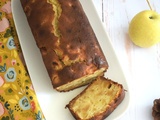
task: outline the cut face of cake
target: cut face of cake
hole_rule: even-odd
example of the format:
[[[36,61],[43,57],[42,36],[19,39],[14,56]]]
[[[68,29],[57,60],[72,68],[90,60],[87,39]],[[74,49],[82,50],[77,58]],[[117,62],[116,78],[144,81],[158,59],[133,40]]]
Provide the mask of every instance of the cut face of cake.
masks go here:
[[[105,118],[114,111],[115,108],[121,103],[125,96],[125,93],[122,85],[112,81],[112,80],[104,78],[105,77],[99,77],[94,81],[83,91],[72,100],[71,100],[67,106],[72,114],[76,119],[77,120],[102,120]]]
[[[29,24],[37,45],[41,52],[43,60],[47,70],[52,82],[54,88],[58,91],[68,91],[87,84],[97,77],[103,75],[108,68],[108,64],[106,59],[102,51],[97,39],[85,13],[79,1],[80,0],[41,0],[43,1],[35,0],[21,0],[21,2]]]

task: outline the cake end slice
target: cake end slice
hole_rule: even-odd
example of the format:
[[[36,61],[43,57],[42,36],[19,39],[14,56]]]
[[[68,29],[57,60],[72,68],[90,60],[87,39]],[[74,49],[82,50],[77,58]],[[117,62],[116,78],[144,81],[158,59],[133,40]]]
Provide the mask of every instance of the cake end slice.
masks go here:
[[[88,87],[73,99],[72,99],[66,107],[68,107],[71,113],[75,118],[77,120],[102,120],[111,114],[115,109],[123,100],[125,96],[125,92],[123,87],[122,85],[107,78],[101,77],[99,77],[91,83]]]

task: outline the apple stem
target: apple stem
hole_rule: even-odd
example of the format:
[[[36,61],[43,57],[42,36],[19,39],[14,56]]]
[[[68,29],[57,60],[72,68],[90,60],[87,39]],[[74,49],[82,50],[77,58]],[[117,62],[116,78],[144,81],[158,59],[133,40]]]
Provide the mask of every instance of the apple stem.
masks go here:
[[[149,0],[146,0],[151,11],[152,10],[153,10]]]

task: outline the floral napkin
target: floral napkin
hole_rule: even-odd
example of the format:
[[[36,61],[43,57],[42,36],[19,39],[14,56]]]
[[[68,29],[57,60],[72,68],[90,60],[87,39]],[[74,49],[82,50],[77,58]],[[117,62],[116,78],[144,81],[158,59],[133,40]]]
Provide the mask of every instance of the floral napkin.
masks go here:
[[[36,96],[31,80],[29,76],[23,59],[22,54],[18,40],[13,20],[11,8],[11,0],[0,0],[0,120],[43,120],[45,119],[41,109],[38,103]]]

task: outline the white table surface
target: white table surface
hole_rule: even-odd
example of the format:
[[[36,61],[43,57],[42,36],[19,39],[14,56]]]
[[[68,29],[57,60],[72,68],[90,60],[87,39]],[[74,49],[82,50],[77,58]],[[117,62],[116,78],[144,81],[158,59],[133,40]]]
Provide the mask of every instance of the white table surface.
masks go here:
[[[141,11],[145,10],[149,10],[149,7],[146,1],[147,0],[93,0],[95,4],[95,6],[100,17],[104,22],[104,25],[109,36],[112,44],[115,50],[121,65],[122,65],[125,73],[126,73],[129,78],[128,80],[130,84],[131,90],[131,105],[130,107],[126,112],[119,120],[153,120],[152,113],[152,108],[154,99],[160,98],[160,43],[155,45],[155,46],[148,48],[141,48],[134,45],[130,40],[128,34],[128,30],[129,24],[131,20],[135,15]],[[160,1],[158,0],[150,0],[153,9],[160,13]]]

